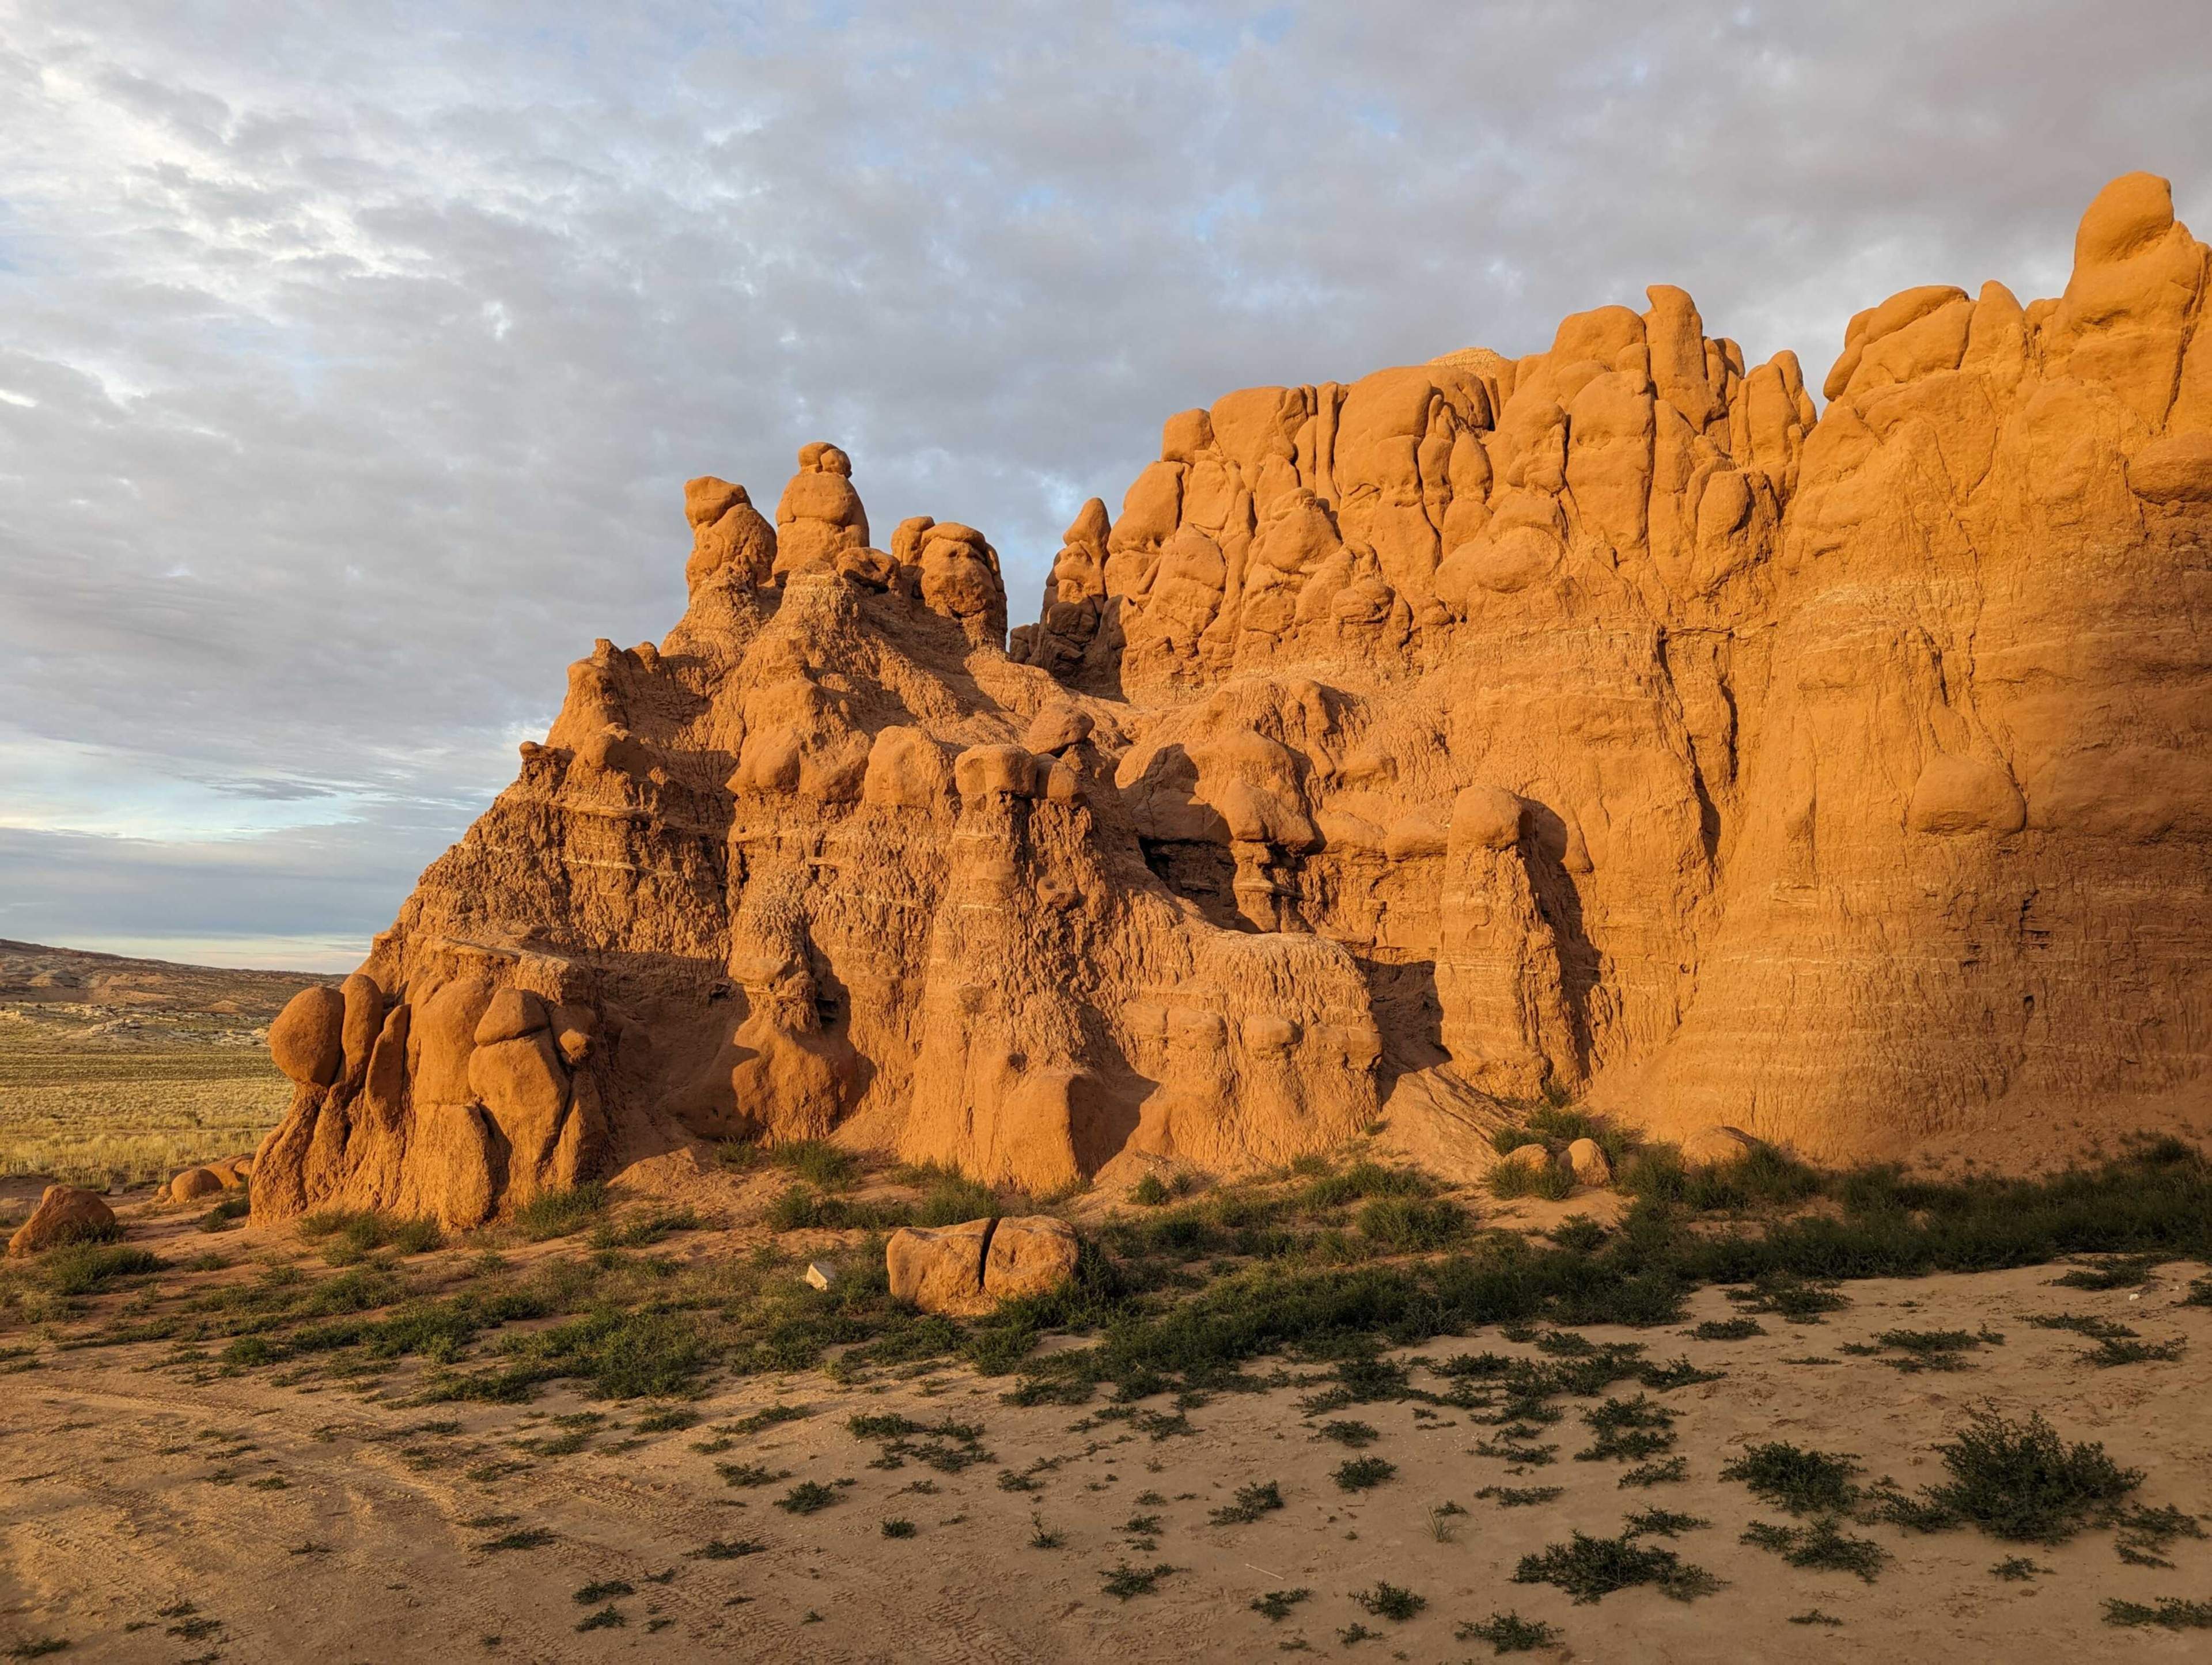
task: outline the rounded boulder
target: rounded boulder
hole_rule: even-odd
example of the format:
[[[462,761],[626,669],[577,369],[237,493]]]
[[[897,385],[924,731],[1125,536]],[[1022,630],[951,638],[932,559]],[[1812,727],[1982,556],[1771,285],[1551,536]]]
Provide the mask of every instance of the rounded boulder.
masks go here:
[[[1692,1168],[1722,1167],[1747,1158],[1757,1147],[1757,1141],[1738,1129],[1720,1124],[1698,1129],[1682,1141],[1681,1151],[1684,1162]]]
[[[271,1057],[288,1079],[301,1085],[327,1086],[337,1080],[343,1059],[345,1000],[337,987],[319,986],[305,989],[292,998],[271,1023],[268,1033]]]
[[[10,1257],[27,1256],[56,1246],[111,1235],[117,1225],[115,1214],[101,1197],[89,1191],[62,1184],[47,1186],[31,1217],[10,1237],[6,1251]]]

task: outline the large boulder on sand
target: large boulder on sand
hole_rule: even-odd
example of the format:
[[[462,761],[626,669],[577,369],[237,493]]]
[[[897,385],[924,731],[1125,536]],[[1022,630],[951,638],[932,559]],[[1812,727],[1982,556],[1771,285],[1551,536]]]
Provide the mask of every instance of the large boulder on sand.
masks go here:
[[[1080,1244],[1073,1227],[1053,1217],[1030,1216],[975,1220],[945,1228],[905,1228],[894,1234],[885,1249],[891,1295],[933,1313],[970,1316],[987,1311],[1003,1300],[1045,1292],[1069,1280],[1077,1265]]]
[[[885,1249],[892,1297],[910,1302],[927,1311],[939,1313],[973,1313],[988,1306],[982,1297],[982,1269],[993,1221],[980,1219],[944,1228],[905,1227],[893,1234]]]
[[[101,1197],[89,1191],[62,1184],[47,1186],[32,1215],[10,1237],[7,1249],[9,1256],[24,1256],[66,1243],[109,1234],[117,1224],[115,1214]]]
[[[1609,1160],[1601,1146],[1589,1138],[1578,1138],[1571,1143],[1566,1152],[1566,1159],[1577,1183],[1592,1188],[1601,1188],[1612,1184],[1613,1172]]]
[[[1544,1145],[1532,1142],[1516,1147],[1500,1158],[1500,1167],[1521,1167],[1534,1174],[1542,1173],[1551,1168],[1553,1162],[1549,1150]]]
[[[1047,1216],[1001,1218],[990,1237],[983,1270],[983,1293],[994,1302],[1047,1292],[1070,1280],[1076,1268],[1080,1246],[1075,1230],[1062,1220]]]

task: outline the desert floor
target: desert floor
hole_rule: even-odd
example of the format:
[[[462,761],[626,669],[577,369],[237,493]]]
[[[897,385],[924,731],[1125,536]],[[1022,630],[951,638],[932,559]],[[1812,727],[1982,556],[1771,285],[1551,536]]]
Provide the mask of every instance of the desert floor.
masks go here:
[[[1941,1475],[1933,1448],[1983,1403],[2016,1417],[2032,1411],[2146,1473],[2142,1503],[2212,1510],[2212,1308],[2181,1303],[2199,1265],[2173,1262],[2136,1289],[2054,1288],[2057,1267],[1845,1284],[1850,1305],[1816,1323],[1762,1317],[1763,1335],[1700,1341],[1690,1326],[1735,1313],[1717,1288],[1699,1291],[1682,1327],[1580,1331],[1725,1374],[1666,1393],[1687,1477],[1643,1490],[1623,1487],[1621,1462],[1583,1461],[1584,1399],[1534,1437],[1555,1453],[1538,1466],[1474,1453],[1496,1430],[1419,1397],[1307,1411],[1328,1371],[1261,1364],[1266,1391],[1078,1407],[1006,1404],[1007,1381],[943,1364],[852,1388],[818,1372],[728,1382],[690,1406],[693,1425],[641,1432],[641,1404],[586,1401],[558,1383],[523,1405],[410,1405],[410,1366],[357,1388],[214,1370],[164,1342],[76,1348],[50,1334],[0,1366],[0,1649],[66,1641],[66,1658],[134,1661],[587,1660],[708,1656],[763,1661],[1215,1660],[1305,1652],[1426,1662],[1492,1657],[1491,1644],[1455,1632],[1503,1610],[1556,1626],[1559,1641],[1525,1657],[1601,1661],[2202,1659],[2205,1632],[2114,1627],[2104,1602],[2212,1596],[2212,1541],[2183,1536],[2165,1547],[2170,1569],[2124,1563],[2108,1528],[2052,1547],[1857,1525],[1891,1556],[1875,1579],[1797,1569],[1738,1538],[1753,1521],[1790,1523],[1720,1471],[1747,1443],[1776,1439],[1844,1454],[1911,1491]],[[1513,1582],[1522,1556],[1655,1506],[1710,1522],[1649,1539],[1718,1578],[1717,1590],[1686,1602],[1635,1587],[1580,1605],[1551,1585]],[[2062,1312],[2125,1322],[2150,1341],[2184,1340],[2179,1358],[2096,1367],[2082,1335],[2026,1322]],[[1874,1337],[1897,1328],[1987,1333],[1951,1370],[1910,1370]],[[1351,1452],[1318,1430],[1349,1419],[1371,1425],[1389,1479],[1350,1493],[1331,1478]],[[909,1443],[898,1467],[848,1421],[886,1413],[981,1428]],[[131,1240],[181,1258],[201,1243],[189,1215],[129,1211]],[[1210,1521],[1242,1486],[1274,1481],[1284,1505],[1240,1525]],[[1489,1331],[1392,1354],[1400,1358],[1536,1349]],[[1382,1580],[1423,1600],[1400,1621],[1358,1604]],[[239,1231],[223,1246],[281,1259],[283,1234]],[[1484,1489],[1555,1487],[1556,1499],[1508,1508]],[[1105,1587],[1119,1569],[1158,1574],[1148,1590],[1119,1598]],[[777,1503],[811,1480],[834,1499],[810,1514]],[[1304,1589],[1279,1621],[1253,1607],[1267,1592]],[[704,1231],[671,1243],[679,1255],[727,1253]],[[2014,1583],[1990,1568],[2024,1553],[2039,1571]]]

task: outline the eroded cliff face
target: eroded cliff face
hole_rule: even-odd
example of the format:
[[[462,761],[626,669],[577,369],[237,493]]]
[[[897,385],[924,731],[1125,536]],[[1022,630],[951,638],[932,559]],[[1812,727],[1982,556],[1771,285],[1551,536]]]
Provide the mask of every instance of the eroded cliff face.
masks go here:
[[[271,1041],[299,1091],[256,1165],[256,1212],[378,1205],[471,1224],[532,1195],[695,1139],[838,1137],[1050,1191],[1132,1152],[1231,1171],[1328,1146],[1395,1104],[1580,1095],[1665,1133],[1721,1121],[1829,1158],[1899,1153],[1929,1136],[2124,1097],[2202,1096],[2211,1026],[2212,332],[2201,332],[2208,252],[2173,221],[2165,182],[2134,174],[2109,185],[2083,219],[2066,295],[2023,307],[2002,287],[1911,289],[1853,319],[1818,414],[1790,354],[1752,368],[1676,289],[1568,319],[1549,351],[1513,362],[1477,349],[1342,385],[1247,390],[1175,417],[1116,517],[1087,503],[1054,564],[1041,619],[1007,642],[998,556],[976,529],[918,517],[876,549],[843,453],[810,444],[771,523],[734,483],[690,483],[690,610],[659,645],[598,645],[518,780],[424,878],[356,975],[295,1003]]]

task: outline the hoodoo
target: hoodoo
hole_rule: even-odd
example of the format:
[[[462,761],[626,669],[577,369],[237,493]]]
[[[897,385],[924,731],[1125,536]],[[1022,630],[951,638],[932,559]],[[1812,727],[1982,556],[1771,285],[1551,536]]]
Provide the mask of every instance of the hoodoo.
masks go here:
[[[975,528],[916,516],[877,548],[844,452],[810,443],[770,521],[738,484],[691,481],[688,611],[659,645],[597,644],[517,780],[433,866],[355,976],[298,997],[270,1031],[295,1097],[253,1168],[257,1217],[342,1204],[428,1214],[459,1226],[692,1139],[835,1138],[1050,1191],[1133,1152],[1231,1172],[1331,1145],[1395,1106],[1572,1093],[1663,1134],[1723,1123],[1831,1158],[1903,1153],[1925,1137],[2203,1100],[2212,1018],[2212,356],[2204,247],[2173,219],[2166,183],[2139,173],[2109,185],[2084,215],[2065,295],[2022,307],[2004,287],[1911,289],[1853,318],[1817,410],[1790,354],[1751,367],[1677,289],[1568,318],[1548,350],[1513,361],[1478,348],[1340,384],[1248,389],[1175,416],[1115,516],[1087,502],[1052,565],[1041,618],[1007,639],[999,556]]]

